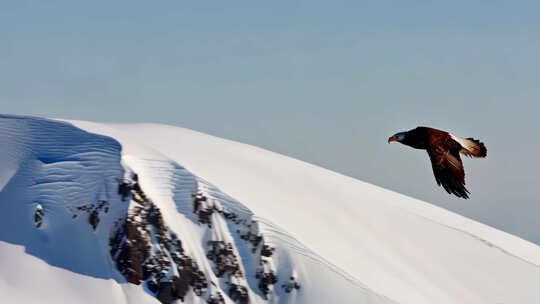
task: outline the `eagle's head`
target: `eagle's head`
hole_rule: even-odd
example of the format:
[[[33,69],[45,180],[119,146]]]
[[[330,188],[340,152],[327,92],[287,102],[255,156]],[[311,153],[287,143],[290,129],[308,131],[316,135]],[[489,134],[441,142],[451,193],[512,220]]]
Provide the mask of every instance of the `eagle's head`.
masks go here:
[[[402,142],[405,138],[407,132],[400,132],[393,135],[394,136],[389,137],[388,142],[389,143],[393,141],[395,141]]]

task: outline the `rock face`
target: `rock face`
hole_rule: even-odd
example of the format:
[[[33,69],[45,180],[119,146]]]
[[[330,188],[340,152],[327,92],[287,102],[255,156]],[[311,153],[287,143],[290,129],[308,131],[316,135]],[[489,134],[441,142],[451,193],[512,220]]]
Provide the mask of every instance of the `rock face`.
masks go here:
[[[206,298],[207,303],[221,304],[225,302],[223,293],[208,290],[210,284],[217,286],[200,268],[196,261],[185,252],[181,238],[174,232],[169,229],[163,218],[161,211],[145,193],[138,182],[138,177],[135,173],[129,180],[118,181],[118,193],[124,201],[130,200],[133,204],[129,208],[127,216],[117,221],[109,243],[111,256],[119,272],[131,283],[139,285],[145,283],[147,287],[161,303],[171,303],[178,299],[183,301],[190,290],[197,296]],[[249,217],[241,216],[222,207],[217,200],[209,198],[201,189],[192,194],[192,210],[200,226],[213,232],[220,225],[232,225],[239,239],[243,240],[259,266],[256,273],[246,274],[239,260],[238,252],[233,243],[216,236],[206,242],[206,257],[212,266],[212,271],[218,279],[223,281],[228,297],[234,302],[240,304],[250,304],[249,290],[246,278],[249,275],[259,281],[257,285],[264,298],[268,298],[278,280],[271,257],[275,249],[265,242],[264,238],[258,231],[258,224]],[[89,223],[95,228],[99,222],[99,211],[109,207],[104,203],[95,206],[91,205],[79,207],[78,211],[89,213]]]
[[[145,195],[135,177],[132,181],[124,181],[119,184],[119,194],[123,196],[124,200],[130,197],[136,204],[129,209],[127,217],[119,221],[116,229],[110,241],[110,253],[118,269],[124,276],[128,282],[139,285],[144,282],[148,287],[162,303],[170,303],[177,299],[183,300],[191,286],[195,294],[201,296],[208,286],[204,273],[200,270],[196,262],[183,251],[181,239],[165,225],[160,209]]]
[[[215,219],[227,222],[236,228],[236,233],[251,249],[251,253],[258,262],[259,267],[256,273],[252,275],[259,281],[258,287],[265,299],[267,299],[273,285],[277,283],[278,279],[275,273],[275,268],[271,260],[274,248],[265,243],[263,236],[259,233],[258,224],[249,217],[243,218],[234,212],[224,210],[216,200],[212,200],[205,196],[204,193],[199,191],[193,195],[193,211],[198,217],[199,224],[207,225],[210,230],[213,226],[212,214],[216,215]],[[244,275],[235,255],[232,244],[220,240],[208,241],[208,249],[207,257],[212,261],[215,266],[215,272],[218,277],[228,277],[229,285],[228,293],[231,299],[237,303],[249,303],[248,290],[245,284],[242,280],[234,282],[237,279],[242,279]]]

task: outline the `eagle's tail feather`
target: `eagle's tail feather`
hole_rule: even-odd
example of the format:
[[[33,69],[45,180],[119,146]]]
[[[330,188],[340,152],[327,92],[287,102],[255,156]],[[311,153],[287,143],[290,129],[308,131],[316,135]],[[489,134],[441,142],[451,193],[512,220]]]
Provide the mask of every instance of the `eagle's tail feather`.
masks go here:
[[[478,140],[471,138],[454,138],[461,144],[462,148],[460,151],[460,153],[466,156],[470,157],[485,158],[487,155],[487,149],[484,144]]]

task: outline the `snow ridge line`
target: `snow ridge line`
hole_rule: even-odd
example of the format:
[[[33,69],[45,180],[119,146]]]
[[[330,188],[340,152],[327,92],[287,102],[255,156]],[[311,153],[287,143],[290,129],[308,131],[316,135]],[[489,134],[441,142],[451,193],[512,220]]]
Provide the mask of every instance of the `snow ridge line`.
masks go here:
[[[277,239],[284,244],[292,251],[330,269],[335,273],[355,286],[365,291],[373,292],[373,290],[348,273],[310,249],[297,239],[275,224],[268,220],[257,216],[247,207],[237,200],[231,197],[203,178],[196,177],[201,190],[212,199],[217,200],[223,207],[228,209],[228,211],[239,210],[254,223],[256,223],[258,232],[268,239]],[[398,303],[382,294],[374,293],[378,296],[390,302]],[[270,229],[261,226],[261,222],[264,226],[268,226]]]
[[[539,265],[520,256],[510,252],[505,249],[500,247],[489,241],[477,235],[459,228],[448,225],[422,215],[412,212],[410,213],[412,214],[433,223],[461,233],[479,241],[485,244],[486,246],[494,248],[509,256],[510,256],[528,264],[535,267],[540,268],[540,265]]]

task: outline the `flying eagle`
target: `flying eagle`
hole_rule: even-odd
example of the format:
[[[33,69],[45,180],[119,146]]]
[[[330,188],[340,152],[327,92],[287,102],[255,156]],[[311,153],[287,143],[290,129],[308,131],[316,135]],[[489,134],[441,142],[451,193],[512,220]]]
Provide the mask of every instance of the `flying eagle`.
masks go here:
[[[427,127],[418,127],[410,131],[397,133],[388,139],[388,143],[396,141],[414,148],[426,150],[430,158],[435,178],[438,185],[443,187],[449,193],[467,199],[470,192],[465,188],[465,174],[462,162],[460,157],[460,153],[469,157],[484,158],[487,154],[487,150],[484,144],[478,140],[471,138],[459,138],[447,132]]]

